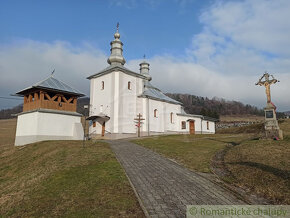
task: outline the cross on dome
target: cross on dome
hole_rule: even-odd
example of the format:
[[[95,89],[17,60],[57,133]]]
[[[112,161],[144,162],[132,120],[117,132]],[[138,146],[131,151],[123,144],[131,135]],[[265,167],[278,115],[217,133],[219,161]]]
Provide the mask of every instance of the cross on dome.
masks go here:
[[[107,61],[110,65],[124,65],[126,62],[123,56],[123,44],[120,40],[119,25],[119,21],[117,24],[117,30],[115,34],[114,33],[114,37],[115,39],[110,43],[111,45],[111,54]]]

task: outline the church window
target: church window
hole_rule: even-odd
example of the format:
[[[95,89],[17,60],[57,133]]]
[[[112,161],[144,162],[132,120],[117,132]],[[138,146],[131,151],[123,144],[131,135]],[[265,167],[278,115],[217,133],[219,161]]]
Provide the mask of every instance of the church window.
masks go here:
[[[129,80],[128,85],[128,89],[131,90],[131,82]]]
[[[101,83],[101,89],[104,90],[104,85],[105,85],[103,80]]]
[[[209,122],[207,120],[207,130],[209,130]]]
[[[182,121],[181,124],[182,129],[186,129],[186,121]]]
[[[173,123],[173,112],[171,112],[170,115],[170,122]]]
[[[96,122],[94,120],[93,124],[93,127],[96,127]]]
[[[157,111],[158,113],[157,109],[154,109],[154,117],[157,117]]]

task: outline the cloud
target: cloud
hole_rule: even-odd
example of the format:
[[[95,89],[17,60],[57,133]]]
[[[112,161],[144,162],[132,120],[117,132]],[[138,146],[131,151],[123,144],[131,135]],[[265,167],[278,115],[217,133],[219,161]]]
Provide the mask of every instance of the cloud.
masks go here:
[[[123,6],[129,9],[135,8],[137,4],[136,0],[109,0],[110,5],[113,6],[119,6],[117,7]]]
[[[290,24],[288,21],[290,17],[290,2],[286,0],[269,1],[261,0],[254,1],[246,0],[244,1],[218,1],[205,10],[200,17],[200,21],[203,26],[203,31],[193,37],[191,47],[186,52],[190,61],[197,63],[216,73],[224,81],[231,82],[227,80],[232,77],[232,90],[223,89],[229,93],[225,95],[228,98],[232,97],[232,92],[236,95],[235,99],[237,99],[261,106],[265,104],[260,100],[264,98],[263,88],[259,87],[259,90],[251,86],[265,70],[267,70],[281,80],[281,83],[273,86],[272,89],[273,102],[277,103],[279,110],[290,110],[290,102],[288,99],[290,76],[290,53],[289,49],[290,43],[289,39],[290,35]]]
[[[255,86],[255,84],[258,80],[260,75],[250,75],[246,77],[243,75],[235,74],[227,75],[213,71],[199,64],[187,61],[177,59],[173,57],[168,57],[156,56],[149,60],[150,66],[150,74],[153,76],[152,83],[165,92],[186,93],[193,94],[199,96],[205,96],[212,98],[216,96],[231,100],[236,100],[255,105],[261,107],[265,106],[266,99],[264,87]],[[275,76],[281,80],[280,84],[271,87],[274,101],[281,111],[289,109],[289,102],[288,98],[290,78],[289,75],[283,74],[275,74]],[[138,64],[143,60],[133,60],[128,62],[128,67],[138,72]]]
[[[55,68],[55,76],[61,80],[66,82],[82,92],[89,95],[89,81],[85,79],[88,76],[105,67],[107,58],[103,52],[85,43],[79,46],[73,46],[67,42],[59,41],[47,43],[29,40],[23,40],[23,41],[13,43],[9,45],[0,45],[0,73],[1,77],[0,84],[0,90],[1,96],[7,96],[16,92],[48,77]],[[0,108],[10,107],[12,103],[8,100],[1,100]],[[19,101],[13,103],[19,103]]]
[[[269,0],[258,0],[254,1],[246,0],[245,1],[219,2],[211,6],[209,10],[204,12],[200,18],[201,22],[206,25],[206,27],[216,34],[229,39],[235,43],[246,48],[254,49],[272,54],[284,55],[289,56],[290,52],[288,48],[290,45],[289,37],[290,33],[289,13],[290,9],[290,2],[287,0],[277,0],[273,1]]]
[[[161,4],[165,3],[166,4],[171,4],[175,3],[180,9],[184,9],[185,7],[191,3],[195,2],[197,0],[170,0],[172,1],[164,0],[141,0],[143,1],[137,0],[109,0],[110,6],[124,7],[128,9],[133,9],[137,7],[141,4],[147,6],[148,6],[153,9],[154,9],[158,8]]]
[[[192,46],[186,53],[193,56],[199,63],[210,67],[217,71],[221,71],[225,73],[233,73],[230,71],[234,70],[238,73],[251,74],[256,72],[260,69],[274,70],[279,67],[280,73],[289,73],[289,65],[290,49],[289,51],[290,43],[289,39],[290,33],[290,25],[289,21],[290,2],[286,0],[269,1],[261,0],[253,1],[248,0],[236,2],[219,2],[212,5],[209,9],[204,11],[200,17],[200,21],[203,25],[203,31],[193,37]]]

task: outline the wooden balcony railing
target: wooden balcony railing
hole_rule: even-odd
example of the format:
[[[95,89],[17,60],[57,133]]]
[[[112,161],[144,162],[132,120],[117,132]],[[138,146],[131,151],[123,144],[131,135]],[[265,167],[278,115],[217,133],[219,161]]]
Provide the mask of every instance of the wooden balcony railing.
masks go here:
[[[52,94],[49,95],[48,93],[41,91],[24,96],[23,112],[41,108],[49,109],[67,111],[76,111],[77,99],[76,97],[70,97],[68,98],[61,94],[56,94],[55,93],[53,97],[51,97]]]

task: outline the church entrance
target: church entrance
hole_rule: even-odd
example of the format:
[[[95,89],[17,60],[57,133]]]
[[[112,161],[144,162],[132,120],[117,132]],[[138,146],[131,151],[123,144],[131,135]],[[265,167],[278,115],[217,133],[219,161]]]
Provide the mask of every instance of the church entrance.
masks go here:
[[[102,136],[106,135],[105,134],[105,120],[102,125]]]
[[[190,130],[190,134],[195,134],[195,121],[194,120],[190,120],[189,123]]]

